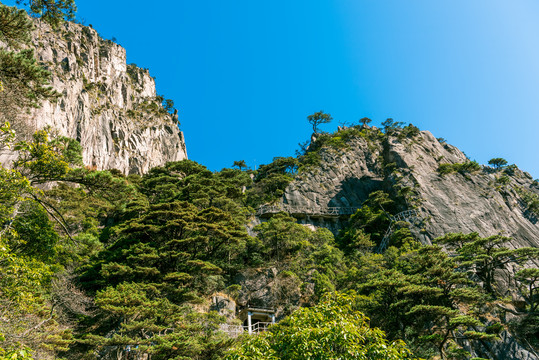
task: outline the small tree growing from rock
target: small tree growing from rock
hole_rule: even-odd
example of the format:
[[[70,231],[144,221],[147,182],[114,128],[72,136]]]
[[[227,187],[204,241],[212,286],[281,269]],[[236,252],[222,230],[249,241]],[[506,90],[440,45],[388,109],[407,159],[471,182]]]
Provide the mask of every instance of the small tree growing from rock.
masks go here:
[[[323,124],[330,123],[333,119],[330,114],[326,113],[325,114],[322,110],[320,111],[315,113],[307,117],[308,121],[313,127],[313,132],[316,134],[320,133],[319,132],[319,128],[318,130],[319,125]]]
[[[365,128],[368,124],[372,122],[372,120],[367,117],[364,117],[359,120],[362,125],[362,128]]]
[[[521,270],[516,273],[515,277],[521,285],[520,289],[523,295],[530,307],[529,313],[535,312],[539,304],[539,298],[538,294],[539,290],[539,268],[526,268]]]
[[[507,165],[508,162],[505,159],[501,158],[493,158],[488,161],[488,164],[496,168],[497,169],[499,169]]]

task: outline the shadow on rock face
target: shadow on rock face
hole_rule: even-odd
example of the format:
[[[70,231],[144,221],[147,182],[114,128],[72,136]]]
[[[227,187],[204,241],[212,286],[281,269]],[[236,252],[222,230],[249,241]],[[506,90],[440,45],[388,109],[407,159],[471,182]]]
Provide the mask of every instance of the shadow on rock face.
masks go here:
[[[379,179],[375,179],[368,177],[364,177],[360,178],[348,178],[341,182],[340,189],[333,198],[331,198],[328,204],[329,207],[357,207],[359,208],[372,192],[383,189],[383,181]]]

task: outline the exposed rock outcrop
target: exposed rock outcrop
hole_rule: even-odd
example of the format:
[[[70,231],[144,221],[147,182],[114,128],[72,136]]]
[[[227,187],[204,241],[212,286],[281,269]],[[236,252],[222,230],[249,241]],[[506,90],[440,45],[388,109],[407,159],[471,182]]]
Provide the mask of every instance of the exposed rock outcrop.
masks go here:
[[[539,186],[529,174],[514,168],[507,172],[486,167],[470,173],[455,172],[444,175],[439,174],[438,167],[443,163],[455,164],[468,162],[467,157],[456,147],[438,141],[429,131],[422,131],[412,137],[394,135],[387,138],[375,137],[368,139],[359,136],[348,140],[346,149],[324,148],[320,151],[321,161],[319,166],[301,174],[288,186],[282,201],[290,205],[318,207],[331,206],[360,206],[372,191],[408,187],[412,190],[408,207],[415,205],[426,220],[421,232],[423,241],[427,242],[448,232],[477,232],[482,236],[502,234],[513,238],[512,247],[539,246],[539,221],[526,204],[525,193],[535,197],[539,192]]]
[[[32,46],[35,50],[35,56],[52,74],[51,84],[61,95],[57,102],[44,102],[42,106],[12,121],[20,136],[27,136],[36,130],[48,126],[62,135],[77,139],[83,147],[83,160],[85,165],[99,169],[115,168],[126,174],[143,173],[155,166],[162,165],[168,161],[177,161],[187,158],[184,138],[175,117],[162,107],[162,98],[157,97],[154,80],[146,69],[141,69],[133,65],[126,65],[126,51],[121,46],[100,37],[94,29],[66,21],[57,31],[39,20],[35,20],[36,28],[32,34]],[[3,163],[7,162],[12,154],[4,153],[0,158]]]
[[[411,227],[417,238],[427,244],[437,237],[453,232],[477,232],[483,237],[500,234],[512,238],[508,246],[513,248],[528,247],[539,247],[539,222],[538,218],[539,184],[527,173],[513,165],[501,170],[472,163],[459,149],[438,140],[428,131],[396,132],[386,137],[373,128],[370,133],[349,137],[344,147],[325,146],[318,150],[321,164],[299,174],[286,190],[281,202],[291,206],[307,206],[315,208],[336,207],[360,207],[372,191],[383,190],[391,194],[406,193],[400,211],[415,208],[424,220],[419,226]],[[502,359],[539,359],[532,347],[519,342],[511,333],[504,331],[501,335],[501,341],[491,343],[485,342],[480,349],[469,349],[478,356]],[[514,274],[518,269],[513,265],[495,273],[499,291],[509,297],[516,297]],[[300,220],[316,226],[325,226],[318,220],[307,217]],[[460,164],[472,164],[469,168]]]
[[[485,358],[490,358],[510,360],[535,360],[539,359],[539,355],[531,347],[525,348],[507,331],[503,331],[500,335],[500,341],[492,342],[493,343],[487,342],[483,343],[483,346],[476,349],[470,349],[475,356]]]

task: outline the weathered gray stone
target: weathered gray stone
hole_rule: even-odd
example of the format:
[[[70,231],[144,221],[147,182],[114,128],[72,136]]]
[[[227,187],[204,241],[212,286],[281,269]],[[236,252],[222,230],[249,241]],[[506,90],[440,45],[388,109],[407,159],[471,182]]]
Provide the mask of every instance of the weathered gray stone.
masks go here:
[[[470,349],[473,356],[487,358],[509,360],[535,360],[539,359],[539,355],[530,347],[525,347],[520,343],[507,331],[503,331],[500,335],[500,340],[495,342],[483,342],[483,346],[477,347]]]
[[[499,173],[490,168],[471,174],[464,174],[457,173],[440,176],[437,171],[439,163],[462,163],[468,160],[460,150],[448,144],[441,144],[429,131],[423,131],[412,139],[393,136],[386,142],[379,141],[369,145],[366,139],[358,137],[349,141],[349,150],[322,149],[321,153],[322,161],[319,167],[301,174],[287,187],[282,201],[293,206],[310,206],[314,207],[335,206],[360,206],[370,192],[392,186],[396,180],[395,175],[384,174],[383,164],[396,163],[396,170],[404,183],[413,187],[422,216],[427,219],[423,233],[428,241],[450,232],[478,232],[482,237],[501,233],[512,238],[511,247],[539,246],[539,222],[526,209],[514,188],[518,186],[539,195],[539,189],[530,176],[517,169],[511,177],[511,183],[498,189],[495,180]]]
[[[79,140],[83,148],[83,160],[85,165],[99,169],[115,168],[125,173],[144,173],[152,167],[187,158],[184,139],[173,115],[166,112],[156,99],[155,82],[148,71],[126,63],[126,53],[124,48],[110,41],[102,39],[94,29],[69,22],[62,24],[58,30],[51,29],[46,23],[35,20],[36,27],[32,35],[32,46],[35,50],[35,56],[52,74],[51,86],[63,95],[54,103],[46,101],[42,107],[16,119],[13,125],[19,132],[20,137],[27,136],[36,130],[49,126],[59,134]],[[12,153],[2,153],[0,161],[5,164],[14,159]]]
[[[310,206],[314,207],[341,206],[359,207],[372,191],[390,188],[398,182],[413,188],[415,203],[425,221],[422,229],[412,229],[422,242],[428,243],[437,237],[452,232],[477,232],[482,236],[501,234],[513,238],[507,246],[514,248],[539,246],[539,220],[529,211],[518,193],[517,187],[539,195],[539,187],[528,174],[516,169],[510,177],[510,183],[502,186],[495,180],[504,174],[499,171],[486,167],[474,173],[438,175],[439,163],[464,163],[468,158],[458,149],[450,145],[440,143],[429,131],[423,131],[413,138],[399,138],[393,135],[386,141],[380,140],[369,143],[361,137],[350,140],[346,151],[327,148],[321,150],[322,161],[319,167],[300,174],[287,188],[282,201],[291,206]],[[528,346],[518,342],[509,332],[503,331],[501,341],[483,344],[481,348],[470,349],[475,356],[497,359],[515,359],[537,360],[539,356]],[[513,265],[495,273],[499,291],[505,295],[513,298],[515,307],[522,301],[515,290],[514,273],[519,269]],[[317,226],[329,226],[321,221],[307,218],[300,219],[302,223]],[[395,169],[391,174],[384,170],[384,165],[396,163]]]

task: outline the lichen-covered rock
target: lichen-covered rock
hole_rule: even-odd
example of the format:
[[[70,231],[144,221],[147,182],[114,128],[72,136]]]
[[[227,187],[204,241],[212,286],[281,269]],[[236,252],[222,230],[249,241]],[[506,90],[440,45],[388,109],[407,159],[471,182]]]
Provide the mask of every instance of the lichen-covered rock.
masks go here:
[[[183,135],[174,116],[162,107],[162,98],[157,97],[154,80],[146,69],[141,69],[133,65],[126,65],[126,50],[111,41],[102,39],[94,29],[66,21],[55,31],[45,23],[35,20],[36,29],[32,32],[32,46],[35,50],[35,56],[52,74],[51,84],[62,96],[55,102],[45,101],[40,108],[18,117],[13,125],[21,137],[48,126],[59,134],[77,139],[82,144],[84,165],[100,169],[116,168],[126,174],[143,173],[155,166],[162,165],[168,161],[177,161],[187,158]],[[0,159],[5,164],[13,154],[3,153]]]

